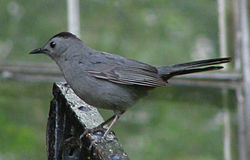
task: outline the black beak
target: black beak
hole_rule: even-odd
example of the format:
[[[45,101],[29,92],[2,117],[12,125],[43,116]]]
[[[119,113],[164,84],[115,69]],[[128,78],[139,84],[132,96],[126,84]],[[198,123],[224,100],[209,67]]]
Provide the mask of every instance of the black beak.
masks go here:
[[[29,54],[33,54],[46,53],[47,50],[42,48],[37,48],[39,49],[35,49],[30,52],[29,53]]]

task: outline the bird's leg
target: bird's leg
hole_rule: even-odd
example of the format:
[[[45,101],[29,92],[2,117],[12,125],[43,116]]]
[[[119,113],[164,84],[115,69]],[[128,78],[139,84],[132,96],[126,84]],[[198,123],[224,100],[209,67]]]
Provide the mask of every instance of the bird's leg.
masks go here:
[[[104,130],[104,129],[103,127],[109,123],[111,122],[111,123],[108,127],[104,134],[105,136],[102,137],[104,137],[107,135],[111,128],[114,124],[119,118],[122,113],[118,113],[120,114],[115,114],[104,122],[97,126],[97,127],[90,129],[86,129],[83,133],[82,135],[81,133],[80,139],[82,139],[87,133],[94,132],[100,130]]]
[[[111,122],[111,120],[112,122],[115,117],[115,115],[114,115],[107,120],[96,127],[91,129],[86,129],[83,133],[82,135],[81,133],[80,139],[86,135],[87,133],[94,132],[99,130],[103,130],[104,129],[103,126]]]
[[[110,118],[114,117],[111,123],[108,127],[103,136],[104,139],[107,135],[107,133],[108,135],[112,127],[120,117],[120,114],[116,114]],[[111,119],[110,120],[111,122]]]
[[[108,119],[97,127],[99,128],[99,127],[103,128],[103,126],[104,126],[114,120],[114,119],[116,115],[114,115]]]
[[[99,130],[103,130],[104,129],[103,126],[111,122],[111,123],[108,127],[104,134],[102,135],[103,134],[99,135],[102,137],[97,138],[97,140],[91,142],[91,143],[88,149],[90,150],[94,144],[103,140],[109,133],[112,127],[124,112],[120,112],[116,113],[111,117],[109,119],[102,123],[98,126],[96,128],[90,129],[86,129],[82,135],[80,137],[81,140],[87,133],[93,132],[92,133]]]
[[[109,125],[102,138],[105,138],[109,133],[111,129],[116,122],[125,111],[115,111],[115,114],[105,122],[109,121],[108,122],[112,121],[110,125]]]
[[[67,83],[65,83],[64,86],[66,88],[65,93],[67,94],[70,88],[70,85]]]

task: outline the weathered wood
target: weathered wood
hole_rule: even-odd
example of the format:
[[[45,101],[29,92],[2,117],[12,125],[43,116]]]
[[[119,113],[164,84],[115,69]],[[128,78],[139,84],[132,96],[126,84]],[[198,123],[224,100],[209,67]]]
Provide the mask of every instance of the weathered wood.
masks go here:
[[[100,160],[127,160],[129,159],[127,155],[122,148],[114,134],[111,132],[105,140],[100,140],[101,131],[93,133],[89,133],[84,137],[80,140],[80,136],[86,129],[90,129],[95,127],[102,123],[103,119],[97,110],[97,109],[87,104],[75,95],[71,89],[64,83],[55,83],[53,87],[53,93],[54,97],[51,103],[50,111],[47,126],[47,145],[48,159],[51,160],[81,160],[87,159]]]
[[[235,72],[230,71],[230,73],[226,72],[207,72],[199,73],[184,75],[172,78],[175,79],[186,79],[199,80],[203,80],[220,81],[237,81],[242,80],[242,74],[238,73],[233,73]]]
[[[230,112],[228,106],[228,91],[226,88],[222,88],[221,92],[222,96],[223,115],[224,123],[224,133],[223,146],[224,160],[232,160],[232,145],[231,140],[232,142],[231,123],[231,117]],[[228,43],[230,43],[227,38],[228,37],[230,37],[231,36],[227,34],[227,28],[230,26],[227,26],[227,20],[226,1],[224,0],[218,0],[218,10],[219,38],[219,44],[220,53],[219,51],[220,57],[228,57],[228,54],[230,49]],[[229,66],[227,63],[225,66],[225,70],[226,70],[230,67]]]
[[[246,160],[250,159],[250,117],[250,64],[249,41],[249,24],[248,9],[249,1],[245,0],[233,0],[234,18],[234,44],[235,70],[242,71],[242,85],[236,90],[237,100],[238,130],[238,134],[239,160]]]
[[[186,79],[170,79],[169,82],[170,86],[172,84],[182,86],[193,86],[206,87],[223,88],[231,89],[235,89],[242,85],[243,84],[239,81],[218,81],[202,80]]]
[[[0,71],[6,71],[14,73],[21,73],[30,74],[34,75],[34,73],[41,75],[47,76],[50,75],[55,75],[59,77],[63,77],[62,76],[61,72],[57,66],[50,63],[42,63],[36,64],[32,63],[28,63],[14,62],[16,63],[10,62],[6,62],[4,63],[0,63]],[[235,80],[242,80],[242,74],[237,72],[231,72],[233,71],[227,72],[222,72],[208,72],[198,73],[186,75],[175,77],[172,79],[200,79],[198,80],[206,79],[218,81],[216,80],[226,80],[230,81]]]
[[[5,71],[17,72],[22,73],[28,73],[32,74],[36,73],[43,74],[57,74],[61,75],[61,73],[59,69],[57,68],[59,67],[41,67],[44,65],[38,66],[16,66],[10,65],[6,66],[2,64],[0,66],[0,70]]]
[[[246,120],[246,116],[245,112],[246,106],[245,108],[244,104],[243,87],[238,87],[237,91],[236,89],[237,105],[237,109],[238,133],[238,140],[239,156],[239,160],[247,160],[247,136],[246,129],[247,131]]]
[[[249,14],[248,9],[249,1],[245,0],[239,0],[240,13],[240,17],[241,37],[241,45],[242,63],[243,81],[244,85],[244,89],[245,97],[244,101],[245,105],[247,130],[247,143],[248,153],[247,158],[250,159],[250,114],[250,55],[249,42],[250,44],[249,35]]]
[[[239,71],[241,70],[242,66],[241,59],[242,61],[241,48],[241,34],[240,19],[240,15],[239,0],[234,0],[232,1],[233,13],[233,30],[234,28],[233,37],[233,44],[232,42],[234,49],[234,70]]]

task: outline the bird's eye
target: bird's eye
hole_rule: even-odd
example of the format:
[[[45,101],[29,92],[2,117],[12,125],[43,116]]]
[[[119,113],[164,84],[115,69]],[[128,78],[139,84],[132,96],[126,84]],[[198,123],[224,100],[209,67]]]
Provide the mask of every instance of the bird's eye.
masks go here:
[[[53,48],[57,45],[56,44],[53,40],[51,43],[50,41],[50,47]]]

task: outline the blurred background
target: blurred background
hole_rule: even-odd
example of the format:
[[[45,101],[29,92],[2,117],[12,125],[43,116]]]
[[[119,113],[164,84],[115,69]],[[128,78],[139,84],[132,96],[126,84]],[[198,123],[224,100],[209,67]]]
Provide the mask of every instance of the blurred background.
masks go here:
[[[154,65],[162,65],[180,63],[208,58],[231,56],[235,60],[222,71],[180,77],[171,81],[168,87],[156,89],[125,113],[113,129],[121,143],[131,159],[135,159],[208,160],[248,160],[249,127],[249,108],[250,104],[249,81],[249,34],[248,15],[249,3],[245,0],[188,0],[159,0],[153,1],[143,0],[85,0],[78,2],[71,15],[69,7],[70,2],[59,0],[43,0],[39,1],[25,0],[12,1],[8,0],[1,0],[0,11],[0,133],[0,160],[21,160],[34,159],[39,160],[46,159],[46,125],[52,93],[53,82],[63,80],[55,64],[46,55],[34,56],[28,54],[31,50],[42,46],[52,36],[62,31],[71,31],[79,36],[89,46],[95,49],[118,54],[125,57],[145,62]],[[105,119],[112,115],[112,111],[100,110]],[[68,15],[75,17],[77,22],[69,22],[73,19]]]

